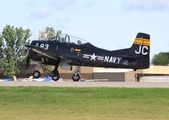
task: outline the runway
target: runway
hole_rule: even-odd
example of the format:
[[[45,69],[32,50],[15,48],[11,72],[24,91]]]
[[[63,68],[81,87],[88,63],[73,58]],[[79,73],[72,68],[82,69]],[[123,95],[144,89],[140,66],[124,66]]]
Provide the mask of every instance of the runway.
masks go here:
[[[134,88],[169,88],[169,83],[163,82],[58,82],[60,81],[56,82],[44,82],[28,81],[1,81],[0,84],[0,86],[43,86],[60,87],[117,87]]]

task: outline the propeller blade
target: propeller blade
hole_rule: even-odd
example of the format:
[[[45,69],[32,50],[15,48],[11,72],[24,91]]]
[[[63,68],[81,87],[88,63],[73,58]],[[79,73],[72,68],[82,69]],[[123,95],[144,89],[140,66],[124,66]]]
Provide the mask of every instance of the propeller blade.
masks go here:
[[[29,55],[27,56],[26,65],[26,70],[28,70],[30,59]]]

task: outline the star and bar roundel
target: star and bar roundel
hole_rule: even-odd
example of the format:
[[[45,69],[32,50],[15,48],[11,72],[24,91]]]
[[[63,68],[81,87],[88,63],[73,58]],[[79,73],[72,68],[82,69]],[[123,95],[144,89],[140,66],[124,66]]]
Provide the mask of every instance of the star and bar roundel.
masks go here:
[[[100,60],[103,61],[104,60],[104,56],[96,56],[94,52],[93,55],[85,54],[83,54],[83,58],[85,58],[96,61],[96,60]]]
[[[102,61],[112,63],[120,63],[121,59],[121,57],[105,56],[99,56],[94,53],[92,55],[90,54],[83,54],[83,58],[88,59],[90,59],[92,61]]]

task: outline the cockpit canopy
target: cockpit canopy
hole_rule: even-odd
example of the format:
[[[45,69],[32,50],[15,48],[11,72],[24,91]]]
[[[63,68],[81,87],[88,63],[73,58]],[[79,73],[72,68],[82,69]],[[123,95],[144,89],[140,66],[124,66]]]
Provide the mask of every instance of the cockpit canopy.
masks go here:
[[[62,34],[60,35],[54,36],[49,39],[50,41],[54,41],[66,43],[79,44],[83,44],[88,43],[86,41],[80,38],[75,36],[68,35],[64,34],[66,35]]]

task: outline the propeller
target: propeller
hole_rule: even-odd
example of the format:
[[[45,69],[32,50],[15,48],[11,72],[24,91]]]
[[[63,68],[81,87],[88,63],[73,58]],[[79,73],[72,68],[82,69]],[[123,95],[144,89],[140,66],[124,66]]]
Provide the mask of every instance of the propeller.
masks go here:
[[[29,55],[28,54],[26,61],[26,70],[28,70],[30,59]]]
[[[27,52],[26,65],[26,70],[28,70],[30,61],[29,49],[25,49],[25,52]]]

